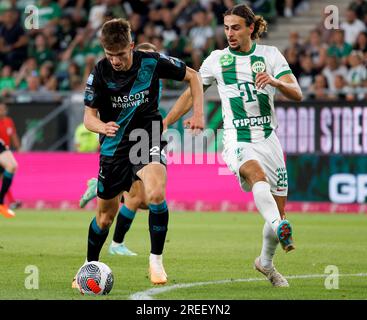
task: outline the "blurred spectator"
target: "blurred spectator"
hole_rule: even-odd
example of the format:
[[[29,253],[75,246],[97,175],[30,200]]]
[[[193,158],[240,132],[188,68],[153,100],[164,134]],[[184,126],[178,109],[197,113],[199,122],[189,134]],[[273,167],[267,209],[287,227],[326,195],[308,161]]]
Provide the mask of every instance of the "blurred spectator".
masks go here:
[[[159,34],[156,28],[156,26],[153,22],[150,22],[146,23],[143,29],[143,33],[146,39],[149,39]]]
[[[74,138],[74,142],[75,150],[78,152],[84,153],[89,152],[97,152],[99,148],[99,145],[98,134],[97,134],[86,129],[83,123],[79,124],[75,131]]]
[[[6,65],[2,68],[0,80],[0,96],[4,96],[8,95],[13,92],[16,88],[16,83],[15,78],[12,74],[12,70],[10,66]]]
[[[270,23],[274,22],[276,18],[277,13],[276,10],[276,1],[274,0],[252,0],[248,1],[249,2],[250,6],[255,13],[264,17],[265,20]],[[287,14],[292,14],[289,16],[293,15],[293,5],[292,1],[286,1],[286,5],[288,6],[290,10],[287,10]]]
[[[314,67],[319,71],[325,66],[326,62],[327,51],[327,47],[326,45],[322,43],[320,35],[317,30],[312,30],[310,33],[309,38],[307,42],[304,47],[305,52],[306,54],[311,56],[313,63]]]
[[[134,42],[137,38],[142,32],[143,34],[143,29],[141,16],[138,14],[134,13],[130,16],[129,20],[131,28],[131,34]]]
[[[68,48],[76,34],[76,30],[72,20],[71,16],[67,14],[63,14],[60,18],[60,20],[55,33],[56,34],[57,44],[57,50],[58,52],[62,52],[66,50]]]
[[[312,84],[317,73],[313,66],[312,59],[310,56],[305,55],[301,57],[300,61],[301,67],[301,71],[298,80],[300,86],[302,90],[307,91],[308,89]]]
[[[214,42],[214,33],[212,29],[209,24],[208,18],[206,12],[203,10],[199,10],[193,15],[192,19],[194,23],[193,27],[189,33],[189,43],[185,50],[186,52],[191,54],[192,61],[192,65],[195,70],[198,70],[201,64],[203,57],[208,55],[213,48]]]
[[[302,45],[300,40],[299,33],[296,31],[291,31],[289,34],[289,44],[287,48],[285,50],[285,55],[287,51],[288,50],[294,48],[296,51],[298,56],[299,55],[303,54],[303,45]]]
[[[12,4],[10,0],[3,0],[1,1],[0,2],[0,16],[8,10],[12,8]]]
[[[76,62],[81,69],[84,66],[86,57],[90,54],[92,54],[90,45],[91,43],[91,39],[87,29],[80,29],[75,37],[66,50],[62,53],[61,60],[65,62],[72,60]]]
[[[47,27],[51,27],[56,26],[59,21],[62,12],[60,7],[58,3],[51,0],[39,0],[38,5],[37,3],[38,10],[39,22],[39,26],[41,29]]]
[[[38,67],[44,63],[44,62],[49,61],[54,61],[54,54],[52,50],[48,47],[48,44],[46,38],[43,33],[38,33],[35,39],[34,46],[33,48],[30,48],[30,56],[35,57],[37,62]]]
[[[367,79],[367,70],[365,66],[363,64],[363,55],[361,52],[357,51],[353,51],[348,58],[348,62],[350,66],[350,68],[347,75],[347,81],[349,86],[354,89],[354,91],[357,97],[357,99],[360,99],[364,96],[360,94],[363,92],[364,83]]]
[[[224,20],[223,13],[235,5],[235,4],[233,0],[212,0],[210,3],[210,10],[213,14],[215,19],[215,31],[216,47],[221,50],[225,48],[226,44],[226,40],[224,32]]]
[[[299,57],[299,54],[296,48],[288,48],[285,53],[285,57],[295,77],[298,79],[302,70],[301,67],[298,57]]]
[[[74,27],[78,29],[79,28],[86,28],[88,23],[88,19],[87,15],[83,12],[81,11],[73,10],[71,14],[71,17]]]
[[[0,99],[0,139],[4,140],[5,145],[17,151],[19,151],[21,146],[19,138],[17,134],[15,125],[12,119],[6,115],[8,111],[6,104],[2,101]]]
[[[334,83],[335,85],[335,78],[337,75],[346,76],[348,70],[345,65],[340,65],[340,59],[339,59],[335,56],[327,56],[326,61],[326,65],[322,71],[322,74],[326,77],[329,89],[331,90],[335,90]]]
[[[162,10],[169,10],[173,19],[177,19],[176,18],[178,14],[181,9],[180,5],[176,5],[176,2],[171,0],[163,0],[161,1],[155,1],[151,4],[150,9],[148,13],[149,20],[155,24],[160,23],[161,19],[161,14]]]
[[[345,40],[348,44],[353,45],[354,45],[356,40],[359,33],[363,31],[366,31],[366,26],[362,21],[358,19],[356,14],[354,10],[352,9],[348,9],[346,13],[346,21],[342,22],[340,27],[344,30]]]
[[[151,43],[157,48],[157,52],[165,54],[168,54],[167,50],[164,48],[163,43],[163,38],[159,36],[153,36],[155,37],[151,38]]]
[[[275,0],[276,4],[277,12],[278,10],[279,15],[283,15],[285,17],[289,18],[300,13],[309,9],[309,5],[308,0]]]
[[[350,4],[349,8],[355,11],[359,20],[360,20],[366,24],[367,24],[367,1],[365,0],[355,0]]]
[[[46,87],[48,82],[51,81],[52,77],[53,77],[54,69],[53,65],[51,61],[45,61],[41,66],[39,72],[40,84],[42,87]]]
[[[2,22],[0,26],[0,61],[4,64],[10,65],[13,70],[18,70],[24,61],[27,57],[27,46],[28,40],[24,30],[20,23],[18,21],[19,16],[17,11],[13,9],[7,11],[3,16]]]
[[[200,4],[194,0],[178,0],[178,3],[174,10],[177,16],[176,25],[180,28],[181,32],[181,35],[186,36],[187,36],[190,29],[195,25],[195,20],[194,22],[193,15],[199,10],[203,10],[203,9]]]
[[[109,15],[111,15],[116,18],[121,18],[128,19],[128,12],[131,12],[131,8],[129,4],[126,2],[122,0],[104,0],[107,6],[107,11]]]
[[[57,92],[58,90],[58,81],[56,77],[55,76],[51,76],[49,80],[41,89],[41,91],[50,92]]]
[[[366,53],[367,51],[367,31],[366,31],[359,33],[358,38],[357,36],[356,42],[353,48],[353,50],[362,51],[360,52]]]
[[[17,88],[22,89],[26,89],[27,87],[27,78],[31,75],[37,75],[38,73],[37,63],[35,58],[34,57],[30,57],[24,62],[19,71],[16,75],[16,84]]]
[[[58,47],[58,39],[56,33],[57,27],[49,26],[51,27],[46,27],[42,29],[42,34],[45,36],[48,47],[54,52],[58,52],[59,48]]]
[[[40,84],[40,78],[36,73],[29,75],[26,80],[27,80],[27,91],[30,92],[39,92],[41,87]]]
[[[285,1],[284,11],[283,13],[285,17],[292,17],[293,15],[293,9],[294,5],[293,0],[285,0],[284,3]]]
[[[349,101],[353,100],[353,95],[351,94],[351,90],[347,85],[347,83],[343,75],[336,75],[334,81],[333,85],[333,89],[330,89],[330,99],[337,101],[343,101],[347,100]]]
[[[89,22],[89,28],[90,26],[93,30],[97,30],[101,27],[104,20],[104,16],[106,12],[107,8],[107,6],[104,0],[95,0],[93,5],[90,11],[88,20]]]
[[[179,39],[180,31],[180,29],[175,25],[174,18],[169,9],[161,9],[162,27],[158,27],[158,33],[162,36],[163,40],[163,46],[168,49],[176,46]]]
[[[310,99],[319,100],[329,100],[330,98],[329,94],[328,93],[328,88],[326,78],[321,74],[319,74],[315,76],[315,80],[313,84],[310,87],[308,91],[309,97]]]
[[[338,29],[333,30],[333,31],[331,44],[327,51],[328,56],[329,55],[333,55],[344,60],[342,61],[344,62],[346,57],[350,54],[352,50],[352,46],[348,43],[345,42],[344,37],[344,30]]]
[[[61,74],[59,81],[59,86],[60,90],[64,91],[68,91],[73,90],[73,88],[79,91],[80,87],[82,83],[81,73],[79,65],[75,62],[71,61],[68,67],[67,72]]]
[[[125,0],[129,5],[130,6],[130,10],[144,17],[144,19],[146,18],[149,13],[149,4],[153,1],[149,0]],[[160,0],[160,2],[165,2],[164,0]]]
[[[91,1],[85,0],[58,0],[57,2],[64,13],[67,13],[75,11],[82,12],[82,13],[85,17],[87,11],[89,8],[89,2]]]

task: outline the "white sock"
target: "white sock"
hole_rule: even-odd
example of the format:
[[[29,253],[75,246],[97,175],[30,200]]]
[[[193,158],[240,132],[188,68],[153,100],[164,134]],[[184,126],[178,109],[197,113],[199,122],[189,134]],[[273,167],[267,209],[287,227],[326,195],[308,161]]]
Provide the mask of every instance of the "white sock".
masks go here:
[[[163,260],[163,256],[162,254],[160,255],[156,255],[151,253],[149,259],[150,264],[162,264]]]
[[[123,243],[118,243],[112,240],[111,243],[112,247],[116,247],[121,245]]]
[[[279,241],[276,235],[270,226],[266,221],[263,228],[263,241],[261,253],[260,258],[261,265],[265,268],[272,268],[273,266],[273,257],[274,255]]]
[[[258,210],[263,217],[266,222],[268,222],[274,232],[276,232],[279,224],[281,220],[279,211],[276,203],[270,191],[270,186],[268,182],[262,181],[258,181],[253,185],[252,190],[256,206]]]

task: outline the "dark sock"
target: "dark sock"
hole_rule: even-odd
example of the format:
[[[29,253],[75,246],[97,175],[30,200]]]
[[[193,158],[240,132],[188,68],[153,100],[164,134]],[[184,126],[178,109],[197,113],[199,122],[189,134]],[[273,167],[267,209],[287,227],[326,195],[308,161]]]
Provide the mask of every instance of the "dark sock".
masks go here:
[[[157,205],[155,204],[149,204],[149,226],[151,242],[151,253],[158,255],[162,254],[163,250],[168,227],[169,214],[167,205],[165,200],[162,203]]]
[[[117,218],[115,230],[113,238],[113,241],[117,243],[122,243],[126,234],[130,228],[132,222],[135,217],[136,212],[133,211],[128,208],[124,205],[120,208],[120,210]]]
[[[104,229],[100,229],[96,222],[96,218],[94,218],[91,223],[89,227],[88,239],[87,262],[94,261],[98,261],[100,252],[109,232],[109,228]]]
[[[3,204],[4,202],[4,198],[10,187],[12,183],[13,177],[14,175],[11,173],[5,170],[3,174],[2,185],[0,192],[0,204]]]

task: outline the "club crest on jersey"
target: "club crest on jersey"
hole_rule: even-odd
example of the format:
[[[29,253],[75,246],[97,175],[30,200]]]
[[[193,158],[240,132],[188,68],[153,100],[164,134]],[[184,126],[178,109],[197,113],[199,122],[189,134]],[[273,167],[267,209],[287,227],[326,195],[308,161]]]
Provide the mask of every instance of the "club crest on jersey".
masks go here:
[[[234,59],[232,55],[230,54],[226,54],[220,57],[220,62],[221,66],[228,66],[232,64]]]
[[[257,61],[252,64],[251,68],[254,73],[264,72],[266,70],[266,66],[264,62],[262,61]]]
[[[142,70],[144,69],[140,70],[138,77],[138,80],[142,82],[145,82],[149,81],[151,74],[150,70]]]

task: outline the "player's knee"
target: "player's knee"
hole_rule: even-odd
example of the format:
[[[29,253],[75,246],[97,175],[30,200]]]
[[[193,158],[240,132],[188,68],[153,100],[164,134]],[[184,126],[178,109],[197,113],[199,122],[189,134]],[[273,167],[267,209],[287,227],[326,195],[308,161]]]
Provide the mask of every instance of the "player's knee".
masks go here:
[[[98,226],[102,229],[106,229],[110,227],[112,225],[113,221],[113,217],[107,214],[100,213],[98,218],[97,221]]]
[[[165,199],[165,197],[164,188],[156,188],[147,192],[148,203],[152,203],[157,204],[162,203]]]
[[[261,167],[254,163],[254,165],[247,165],[240,168],[240,174],[248,183],[251,187],[257,182],[261,181],[265,181],[266,183],[267,179],[265,173],[262,169]]]
[[[140,196],[132,196],[134,197],[129,197],[129,198],[125,200],[125,205],[126,203],[127,207],[134,211],[135,211],[140,207],[143,200]]]

